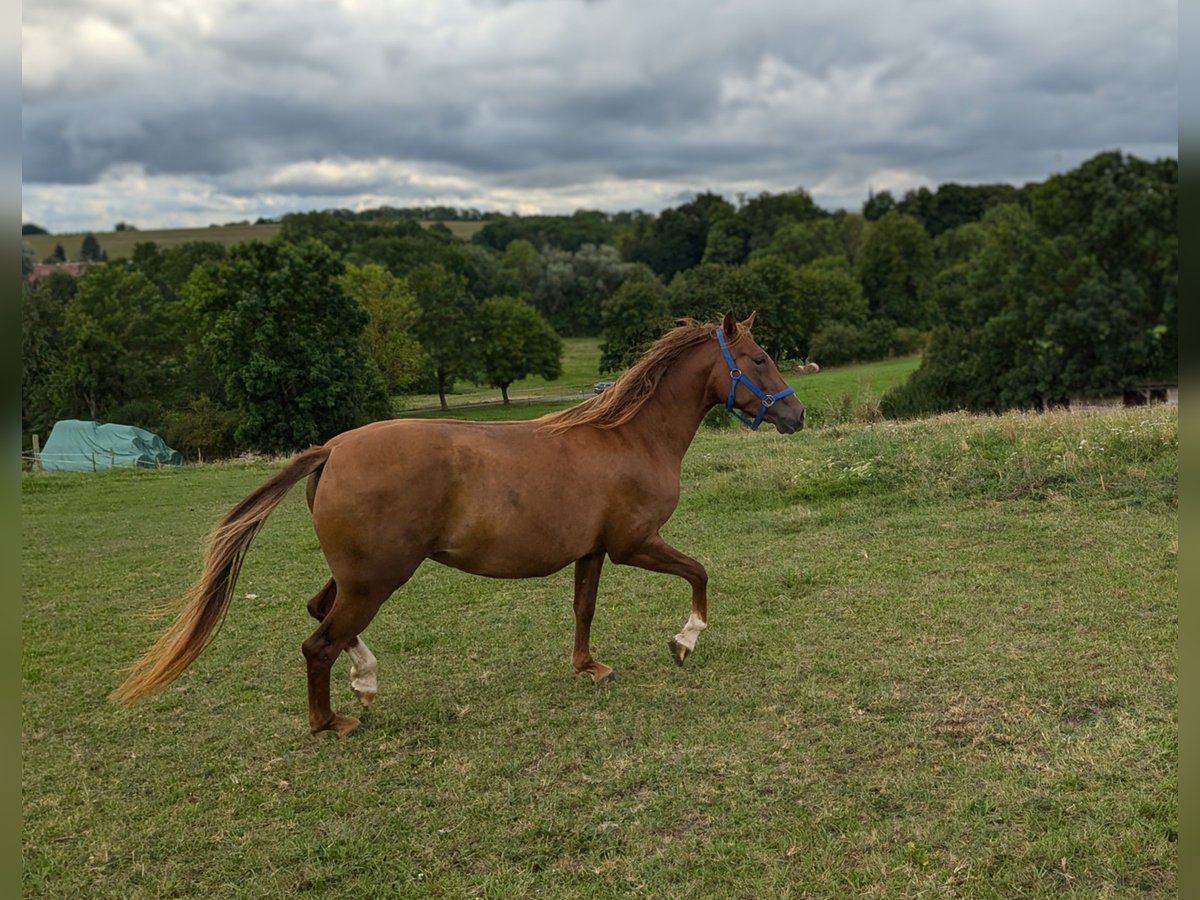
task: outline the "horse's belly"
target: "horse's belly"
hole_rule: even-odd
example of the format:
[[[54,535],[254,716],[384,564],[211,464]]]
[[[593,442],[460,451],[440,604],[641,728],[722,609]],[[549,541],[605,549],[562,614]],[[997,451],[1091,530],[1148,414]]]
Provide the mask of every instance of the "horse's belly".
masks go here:
[[[450,548],[436,550],[430,557],[434,561],[475,575],[498,578],[525,578],[546,576],[555,573],[588,553],[561,550],[548,553],[545,547],[538,550],[513,544],[509,546]]]

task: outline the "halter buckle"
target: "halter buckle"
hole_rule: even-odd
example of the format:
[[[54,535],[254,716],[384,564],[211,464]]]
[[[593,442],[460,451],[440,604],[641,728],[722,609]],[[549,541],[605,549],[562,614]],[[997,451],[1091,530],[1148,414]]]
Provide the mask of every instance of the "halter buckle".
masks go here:
[[[742,372],[738,369],[731,369],[729,374],[732,380],[736,381],[742,377]]]

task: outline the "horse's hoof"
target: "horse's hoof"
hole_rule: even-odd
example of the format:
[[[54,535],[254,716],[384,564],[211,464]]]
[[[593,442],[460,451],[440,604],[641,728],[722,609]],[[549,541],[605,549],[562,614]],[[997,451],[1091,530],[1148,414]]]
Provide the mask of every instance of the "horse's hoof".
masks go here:
[[[689,652],[688,648],[679,642],[674,637],[668,642],[669,650],[673,659],[677,665],[682,666],[686,657]]]
[[[376,695],[374,692],[366,692],[355,690],[354,692],[361,706],[365,708],[369,707]]]
[[[349,737],[362,729],[362,722],[357,718],[337,715],[328,727],[335,732],[341,737]]]
[[[594,684],[598,685],[610,683],[619,680],[617,672],[607,667],[602,667],[603,670],[590,673]]]

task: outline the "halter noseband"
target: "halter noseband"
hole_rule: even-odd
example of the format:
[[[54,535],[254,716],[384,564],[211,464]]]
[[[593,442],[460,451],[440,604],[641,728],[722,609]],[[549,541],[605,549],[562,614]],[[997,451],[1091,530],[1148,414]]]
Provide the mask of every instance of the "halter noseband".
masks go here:
[[[795,392],[790,386],[775,394],[765,392],[752,382],[738,369],[725,340],[722,327],[718,326],[715,331],[719,345],[730,371],[730,388],[725,408],[750,429],[756,431],[764,418],[766,411],[777,401]],[[735,392],[739,383],[743,384],[750,392],[760,400],[760,406],[755,417],[752,421],[737,409],[735,403]]]

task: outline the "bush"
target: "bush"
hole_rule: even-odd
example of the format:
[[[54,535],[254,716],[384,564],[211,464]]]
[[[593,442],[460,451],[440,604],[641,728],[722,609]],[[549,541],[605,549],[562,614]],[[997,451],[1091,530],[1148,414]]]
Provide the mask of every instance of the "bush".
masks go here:
[[[104,420],[117,424],[130,425],[156,433],[161,433],[164,420],[164,410],[161,402],[155,399],[137,399],[128,401],[110,409]]]
[[[237,449],[235,435],[240,419],[238,413],[221,406],[206,395],[202,395],[185,409],[168,411],[164,415],[163,437],[167,444],[181,453],[187,458],[201,458],[213,459],[233,456]]]

